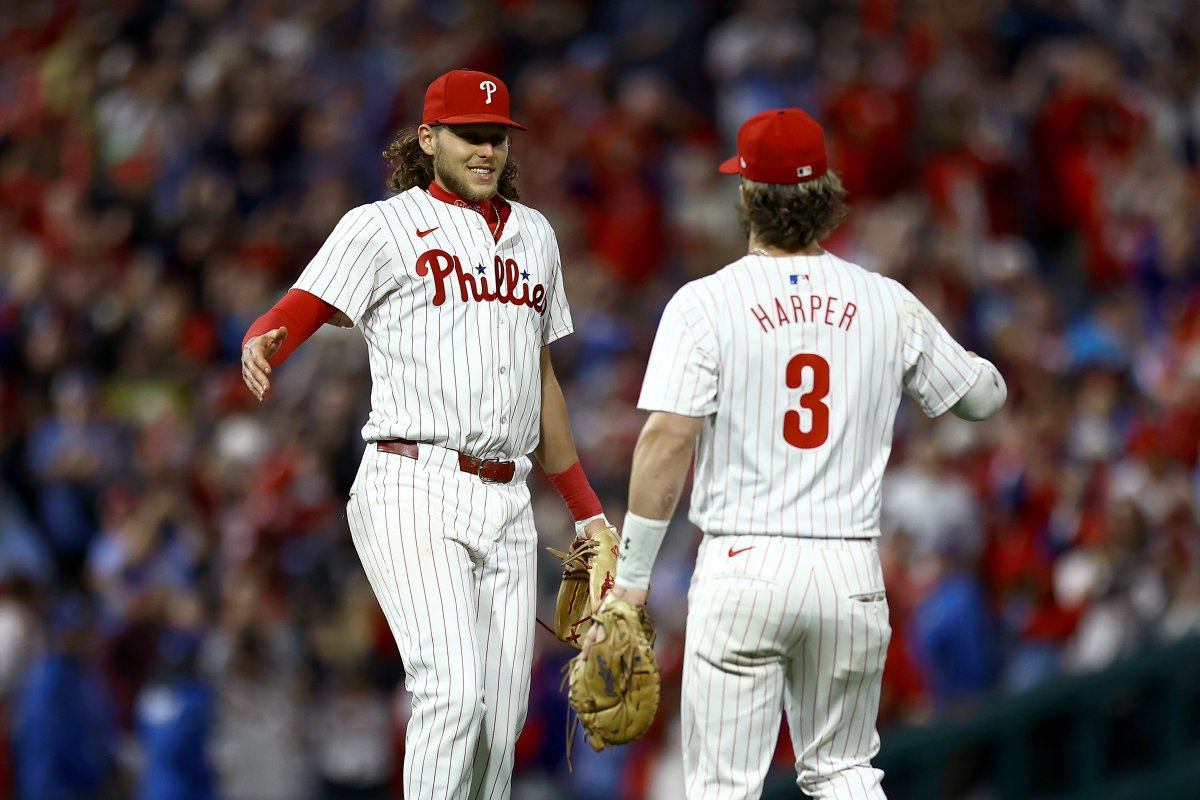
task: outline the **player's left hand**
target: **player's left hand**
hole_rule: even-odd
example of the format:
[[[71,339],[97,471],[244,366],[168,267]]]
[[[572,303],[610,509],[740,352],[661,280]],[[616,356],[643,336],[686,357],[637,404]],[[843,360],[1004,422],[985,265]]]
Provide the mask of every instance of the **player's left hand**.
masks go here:
[[[585,660],[589,658],[590,653],[594,645],[604,640],[605,634],[603,626],[593,622],[583,639],[580,657]]]
[[[593,613],[613,585],[619,549],[620,533],[601,515],[574,523],[576,535],[567,551],[546,549],[562,561],[562,576],[556,601],[553,630],[559,639],[577,648],[590,627]]]
[[[655,637],[653,626],[645,609],[633,606],[610,592],[593,614],[595,622],[589,634],[604,627],[606,635],[591,643],[591,647],[570,662],[568,701],[587,733],[587,741],[598,751],[612,745],[628,743],[640,737],[652,724],[659,704],[661,688],[660,671],[653,652]]]
[[[615,596],[628,602],[635,607],[644,607],[648,599],[649,590],[632,589],[620,586],[615,586],[609,591]],[[581,657],[586,660],[589,656],[592,646],[604,640],[606,635],[602,624],[594,622],[584,636],[581,651]]]
[[[583,521],[576,524],[576,534],[588,539],[593,537],[595,533],[603,529],[611,526],[604,515],[599,515]]]

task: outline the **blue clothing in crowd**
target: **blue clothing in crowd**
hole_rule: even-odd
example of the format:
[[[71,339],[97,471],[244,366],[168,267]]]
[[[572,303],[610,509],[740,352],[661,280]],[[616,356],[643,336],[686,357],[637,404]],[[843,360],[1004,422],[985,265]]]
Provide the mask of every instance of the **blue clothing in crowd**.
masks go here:
[[[982,587],[976,578],[964,572],[955,572],[945,577],[915,609],[911,623],[911,639],[914,654],[927,680],[930,696],[937,707],[944,707],[964,698],[977,697],[992,687],[997,673],[997,661],[993,639],[995,632]]]
[[[212,691],[207,685],[191,676],[148,686],[139,697],[137,705],[137,729],[144,755],[144,765],[138,795],[139,800],[214,800],[217,796],[215,778],[208,755],[208,745],[212,728],[214,703]]]
[[[36,662],[19,697],[13,735],[13,748],[17,800],[78,800],[103,796],[115,774],[115,755],[118,733],[113,712],[101,683],[80,660],[58,653],[51,653]]]

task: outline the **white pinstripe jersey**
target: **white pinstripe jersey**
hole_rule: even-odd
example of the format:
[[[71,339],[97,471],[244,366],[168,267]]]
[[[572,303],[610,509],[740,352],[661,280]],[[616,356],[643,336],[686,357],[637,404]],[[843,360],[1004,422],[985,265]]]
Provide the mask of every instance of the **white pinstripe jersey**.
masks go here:
[[[700,433],[689,519],[709,534],[760,534],[826,537],[878,536],[882,477],[891,448],[894,421],[902,390],[915,399],[927,415],[936,416],[951,408],[972,385],[981,368],[912,293],[897,282],[826,253],[782,258],[749,255],[713,274],[683,286],[668,304],[660,322],[639,401],[640,408],[706,418]]]
[[[540,411],[540,347],[572,332],[572,322],[563,287],[559,249],[553,231],[542,214],[516,202],[497,243],[480,213],[433,198],[425,189],[413,188],[386,200],[357,207],[345,214],[293,287],[314,294],[346,314],[366,336],[372,380],[371,412],[361,434],[368,441],[399,438],[432,443],[480,457],[516,458],[530,453],[538,444]]]

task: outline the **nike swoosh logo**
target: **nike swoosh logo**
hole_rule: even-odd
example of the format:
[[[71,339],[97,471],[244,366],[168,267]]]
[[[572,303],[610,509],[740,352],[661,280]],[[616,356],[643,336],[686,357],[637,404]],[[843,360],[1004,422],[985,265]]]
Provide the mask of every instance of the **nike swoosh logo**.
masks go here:
[[[730,548],[727,555],[731,558],[739,554],[747,551],[754,548],[754,546],[749,546],[742,548],[738,549]]]
[[[439,229],[436,225],[435,227],[423,231],[419,230],[416,231],[416,234],[419,238],[423,238]]]

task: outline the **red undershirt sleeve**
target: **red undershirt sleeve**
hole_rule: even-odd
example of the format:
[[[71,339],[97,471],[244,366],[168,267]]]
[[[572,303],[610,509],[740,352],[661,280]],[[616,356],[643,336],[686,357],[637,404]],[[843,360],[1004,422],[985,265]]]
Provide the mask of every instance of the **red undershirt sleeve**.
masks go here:
[[[310,293],[299,289],[292,289],[267,312],[256,320],[248,330],[243,340],[243,348],[249,339],[279,327],[287,327],[288,333],[279,350],[269,361],[272,367],[280,365],[305,341],[337,312],[336,308]]]

